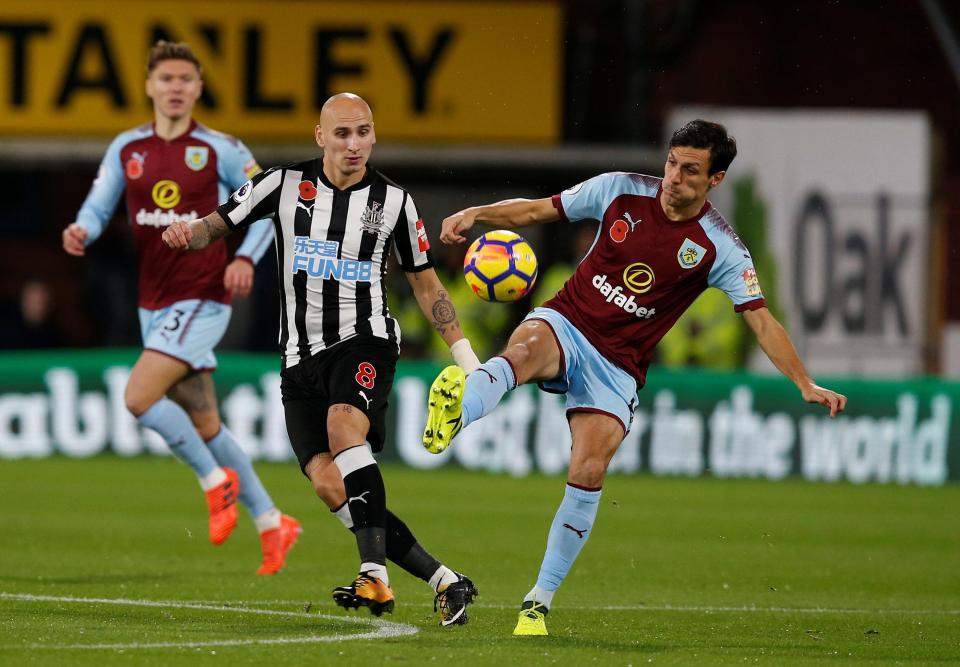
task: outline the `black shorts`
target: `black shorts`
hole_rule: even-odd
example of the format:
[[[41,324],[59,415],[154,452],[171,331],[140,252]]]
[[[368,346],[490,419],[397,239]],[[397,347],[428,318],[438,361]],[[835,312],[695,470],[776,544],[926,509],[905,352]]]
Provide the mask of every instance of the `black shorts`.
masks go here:
[[[335,404],[347,404],[357,408],[367,416],[370,422],[367,440],[375,453],[382,450],[386,435],[386,420],[388,401],[394,378],[398,356],[397,343],[371,336],[359,336],[351,338],[281,371],[281,393],[288,436],[302,470],[315,455],[330,452],[326,421],[329,407]]]

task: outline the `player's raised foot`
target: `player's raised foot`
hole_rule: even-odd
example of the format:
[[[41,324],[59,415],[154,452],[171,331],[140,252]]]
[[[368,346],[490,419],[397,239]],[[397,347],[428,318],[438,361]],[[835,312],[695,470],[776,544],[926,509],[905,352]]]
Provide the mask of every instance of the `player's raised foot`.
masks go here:
[[[465,379],[465,373],[459,366],[453,365],[444,369],[432,383],[428,397],[428,415],[423,437],[423,445],[429,452],[437,454],[445,450],[462,427],[462,402]]]
[[[381,616],[383,612],[392,613],[395,605],[393,590],[380,579],[366,573],[361,572],[350,585],[333,588],[333,598],[336,604],[346,609],[354,609],[364,606],[368,608],[374,616]]]
[[[540,603],[531,600],[523,602],[519,615],[517,624],[513,632],[513,636],[547,636],[548,634],[545,623],[545,617],[548,612],[548,608]]]
[[[239,493],[239,479],[237,474],[233,469],[223,468],[227,478],[223,483],[205,492],[209,516],[209,539],[215,546],[224,542],[231,534],[237,523],[237,508],[236,504]]]
[[[468,577],[460,573],[456,573],[459,578],[456,582],[447,585],[437,592],[434,603],[435,612],[440,611],[440,626],[465,625],[468,621],[467,607],[478,594],[478,590]]]
[[[257,571],[257,575],[272,575],[281,571],[285,563],[286,555],[296,542],[302,532],[301,524],[293,517],[282,514],[280,527],[268,530],[260,534],[261,547],[263,555],[263,560]]]

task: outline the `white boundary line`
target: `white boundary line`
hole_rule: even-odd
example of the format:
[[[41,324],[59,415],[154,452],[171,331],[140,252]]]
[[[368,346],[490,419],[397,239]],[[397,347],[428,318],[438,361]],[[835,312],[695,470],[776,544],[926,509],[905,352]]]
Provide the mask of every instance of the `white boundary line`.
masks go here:
[[[295,605],[301,602],[286,600],[223,601],[216,604],[200,601],[166,601],[113,598],[94,598],[25,594],[0,592],[0,600],[167,608],[318,619],[372,626],[371,630],[357,634],[333,634],[270,638],[179,642],[76,644],[33,644],[0,646],[4,650],[28,649],[37,650],[110,650],[219,647],[251,645],[272,645],[318,643],[400,637],[418,634],[419,628],[414,625],[394,622],[373,618],[272,610],[249,606],[224,606],[229,605]],[[725,613],[904,615],[959,616],[960,609],[930,609],[791,607],[660,605],[563,605],[566,609],[581,610]],[[515,609],[516,605],[479,603],[473,606],[480,608],[499,609]]]
[[[313,643],[389,638],[416,635],[419,631],[418,626],[372,618],[282,611],[224,606],[210,603],[73,597],[9,593],[0,592],[0,600],[43,602],[60,602],[80,604],[120,605],[131,606],[188,609],[249,614],[257,614],[328,620],[372,626],[372,630],[358,634],[343,635],[335,634],[253,639],[215,640],[192,642],[174,642],[99,644],[48,644],[10,645],[0,647],[4,649],[92,650],[114,650],[168,648],[186,648]]]
[[[668,605],[645,605],[640,603],[623,605],[602,605],[560,604],[558,608],[581,611],[633,611],[727,613],[784,613],[810,614],[903,615],[960,616],[960,609],[860,608],[802,607],[724,606]],[[220,602],[220,604],[249,605],[302,605],[305,601],[289,600],[234,600]],[[475,602],[470,608],[505,609],[519,609],[518,604],[506,604]],[[195,604],[204,604],[201,600]]]

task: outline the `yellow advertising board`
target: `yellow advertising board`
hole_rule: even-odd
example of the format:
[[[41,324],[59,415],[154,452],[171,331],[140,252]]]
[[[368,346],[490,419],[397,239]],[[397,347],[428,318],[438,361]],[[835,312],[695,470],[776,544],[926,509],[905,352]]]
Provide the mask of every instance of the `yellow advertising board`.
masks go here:
[[[556,142],[561,120],[562,16],[556,2],[393,2],[223,1],[8,0],[0,4],[0,136],[105,136],[142,123],[153,117],[144,89],[146,54],[158,37],[189,42],[204,65],[205,93],[194,114],[204,123],[247,140],[286,141],[311,136],[321,105],[330,94],[347,90],[365,97],[372,105],[380,137],[409,142]]]

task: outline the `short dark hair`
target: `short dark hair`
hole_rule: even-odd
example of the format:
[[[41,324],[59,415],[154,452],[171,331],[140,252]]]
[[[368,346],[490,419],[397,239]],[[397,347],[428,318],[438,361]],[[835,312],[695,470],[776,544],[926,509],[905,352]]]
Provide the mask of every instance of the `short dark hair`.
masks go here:
[[[171,42],[163,40],[159,40],[151,49],[149,53],[147,67],[148,76],[155,69],[160,62],[167,60],[183,60],[193,63],[196,67],[198,72],[202,74],[202,68],[199,60],[189,45],[184,42]]]
[[[720,171],[726,171],[738,152],[735,139],[727,133],[726,129],[723,125],[701,119],[697,119],[689,122],[674,132],[669,143],[669,147],[684,146],[700,149],[709,149],[711,153],[711,160],[708,175],[712,175]]]

